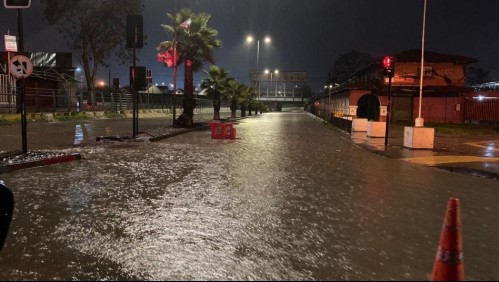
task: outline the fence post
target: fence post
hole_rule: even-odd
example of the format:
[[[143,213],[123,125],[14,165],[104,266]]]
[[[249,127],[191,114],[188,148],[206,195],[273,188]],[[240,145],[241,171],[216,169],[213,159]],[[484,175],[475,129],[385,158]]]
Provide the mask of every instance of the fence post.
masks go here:
[[[66,94],[68,111],[69,112],[71,113],[72,112],[71,97],[71,93],[68,89],[67,92],[67,96]]]
[[[105,104],[104,92],[102,90],[100,94],[101,98],[101,102],[103,108]]]
[[[51,89],[52,94],[53,106],[53,111],[54,113],[57,112],[57,99],[54,88],[52,91]]]
[[[38,113],[40,112],[40,105],[39,90],[37,87],[35,90],[35,112]]]

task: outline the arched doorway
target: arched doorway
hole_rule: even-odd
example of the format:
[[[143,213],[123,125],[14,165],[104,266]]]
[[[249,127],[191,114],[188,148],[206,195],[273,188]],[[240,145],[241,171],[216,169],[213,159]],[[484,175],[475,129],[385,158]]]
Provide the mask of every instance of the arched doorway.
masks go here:
[[[358,101],[357,117],[360,118],[365,118],[369,120],[379,121],[380,115],[380,102],[377,96],[372,94],[368,94],[361,97]]]

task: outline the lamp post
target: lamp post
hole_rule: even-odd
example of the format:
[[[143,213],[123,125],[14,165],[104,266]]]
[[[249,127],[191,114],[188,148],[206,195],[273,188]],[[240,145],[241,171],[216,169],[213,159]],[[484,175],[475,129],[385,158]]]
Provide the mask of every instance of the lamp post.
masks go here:
[[[78,81],[77,88],[78,95],[77,96],[77,112],[79,112],[81,107],[82,107],[83,93],[83,73],[82,68],[78,67],[76,69],[77,74],[78,73],[80,73],[80,81]]]
[[[259,68],[259,64],[260,58],[259,60],[260,52],[260,41],[258,38],[257,43],[257,47],[256,64],[256,68],[257,74],[260,70]],[[254,41],[254,37],[250,35],[248,35],[246,39],[246,41],[249,45],[250,44]],[[264,39],[264,41],[266,44],[270,44],[271,40],[272,39],[268,36],[267,35]],[[260,81],[257,80],[258,86],[258,98],[260,98]]]
[[[257,42],[257,48],[256,64],[257,69],[256,67],[257,73],[259,70],[259,65],[260,47],[260,39],[258,39]],[[254,37],[250,35],[248,37],[247,35],[246,41],[247,43],[251,43],[254,41]],[[264,42],[268,44],[271,42],[271,38],[268,36],[267,35],[264,39]]]
[[[419,102],[418,117],[415,121],[415,126],[418,127],[423,127],[424,125],[424,120],[421,115],[422,109],[422,97],[423,89],[424,67],[424,61],[425,39],[425,34],[426,18],[426,14],[427,0],[424,0],[423,24],[422,30],[421,57],[420,77],[419,96]]]
[[[277,70],[277,69],[272,72],[267,69],[265,70],[265,74],[270,74],[270,87],[267,87],[267,97],[269,97],[269,88],[273,87],[272,86],[273,74],[279,74],[279,70]],[[277,89],[277,83],[276,85],[276,92],[275,90],[274,96],[278,96],[276,95]]]
[[[325,89],[328,89],[328,102],[329,112],[330,114],[332,110],[331,97],[331,92],[334,85],[335,84],[328,84],[330,85],[325,85]]]

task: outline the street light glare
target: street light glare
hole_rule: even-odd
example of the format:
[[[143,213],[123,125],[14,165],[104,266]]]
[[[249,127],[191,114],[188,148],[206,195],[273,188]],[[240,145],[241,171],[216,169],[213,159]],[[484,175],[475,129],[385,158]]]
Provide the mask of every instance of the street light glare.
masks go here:
[[[254,41],[254,38],[251,36],[247,36],[246,40],[249,44],[250,43]]]
[[[268,35],[267,38],[266,36],[264,40],[265,42],[266,43],[270,43],[271,41],[271,39]]]

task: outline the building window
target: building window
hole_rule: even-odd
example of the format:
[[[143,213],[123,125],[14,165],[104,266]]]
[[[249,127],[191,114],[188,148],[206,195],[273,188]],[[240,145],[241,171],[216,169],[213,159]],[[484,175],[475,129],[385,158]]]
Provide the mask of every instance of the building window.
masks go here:
[[[429,78],[433,77],[433,70],[431,66],[426,66],[425,65],[423,74],[424,78]],[[418,76],[420,75],[421,67],[417,67],[417,72]]]

